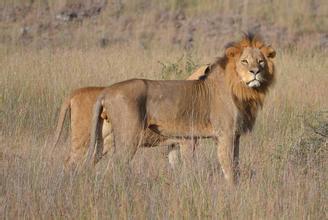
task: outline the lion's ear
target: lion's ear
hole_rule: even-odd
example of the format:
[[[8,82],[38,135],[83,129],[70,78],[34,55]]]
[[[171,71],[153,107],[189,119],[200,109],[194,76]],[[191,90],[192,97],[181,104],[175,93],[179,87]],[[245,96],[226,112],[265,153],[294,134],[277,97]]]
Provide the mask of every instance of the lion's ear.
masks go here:
[[[227,57],[230,58],[236,57],[234,56],[240,52],[238,48],[234,47],[228,47],[225,52]]]
[[[268,47],[265,47],[264,51],[265,55],[269,58],[274,58],[276,55],[276,51],[270,46],[266,46]]]

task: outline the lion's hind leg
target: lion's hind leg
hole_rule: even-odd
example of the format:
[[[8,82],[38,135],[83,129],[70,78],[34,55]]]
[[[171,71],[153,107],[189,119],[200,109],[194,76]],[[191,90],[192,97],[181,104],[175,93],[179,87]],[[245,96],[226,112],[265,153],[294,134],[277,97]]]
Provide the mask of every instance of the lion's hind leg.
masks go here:
[[[142,140],[144,136],[144,121],[141,120],[140,114],[137,107],[133,105],[124,104],[120,103],[120,107],[110,104],[116,107],[110,108],[110,113],[112,126],[113,138],[112,142],[115,149],[115,154],[119,154],[120,161],[123,161],[123,163],[128,164],[133,158],[138,148],[142,144]]]

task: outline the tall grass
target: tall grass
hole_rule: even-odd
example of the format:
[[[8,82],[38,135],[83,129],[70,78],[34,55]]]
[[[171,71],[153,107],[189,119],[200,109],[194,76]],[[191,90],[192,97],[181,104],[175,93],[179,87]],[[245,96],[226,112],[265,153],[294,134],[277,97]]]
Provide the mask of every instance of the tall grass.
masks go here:
[[[188,54],[181,50],[163,46],[155,47],[151,50],[144,50],[132,45],[112,47],[105,49],[61,49],[27,50],[19,48],[14,51],[1,48],[0,53],[0,122],[1,126],[0,143],[0,217],[7,219],[25,218],[117,219],[188,219],[192,218],[237,219],[327,219],[328,172],[327,167],[328,156],[327,145],[320,146],[321,159],[315,164],[306,161],[317,158],[308,153],[306,158],[299,156],[295,160],[305,160],[307,165],[300,165],[292,159],[293,150],[306,130],[303,122],[305,117],[317,111],[327,110],[328,79],[326,75],[328,64],[325,51],[278,50],[276,61],[277,69],[277,83],[271,91],[259,116],[253,133],[247,135],[241,139],[241,167],[242,173],[240,185],[233,189],[227,187],[216,158],[216,148],[211,142],[203,141],[197,151],[195,159],[188,158],[181,168],[172,171],[165,160],[165,148],[139,149],[131,169],[121,164],[118,157],[114,165],[106,158],[93,170],[87,170],[79,174],[63,172],[62,165],[69,148],[69,142],[65,141],[53,152],[49,144],[52,137],[59,107],[65,95],[75,88],[92,85],[106,85],[132,77],[163,78],[172,78],[169,72],[173,69],[183,77],[193,68],[210,60],[221,53],[206,45],[201,45]]]
[[[38,0],[31,1],[19,0],[5,0],[0,3],[1,11],[10,15],[12,8],[28,7],[31,13],[24,18],[17,17],[17,22],[1,22],[0,39],[11,39],[0,46],[0,218],[7,219],[210,219],[328,219],[328,151],[327,138],[315,132],[308,124],[320,124],[320,130],[327,127],[328,91],[328,63],[326,50],[290,48],[285,50],[274,44],[278,52],[275,62],[277,69],[277,82],[269,94],[259,115],[253,132],[242,137],[240,149],[241,175],[240,184],[234,188],[227,187],[216,157],[216,148],[211,141],[202,141],[196,152],[195,158],[187,157],[183,165],[174,171],[168,166],[165,148],[139,149],[130,168],[121,163],[119,158],[113,158],[114,163],[108,163],[109,158],[104,158],[94,170],[86,170],[79,174],[63,172],[63,162],[69,151],[69,140],[63,140],[55,150],[50,148],[59,109],[64,98],[71,90],[86,86],[105,86],[128,78],[183,79],[199,65],[206,64],[222,53],[223,43],[230,40],[231,35],[253,25],[253,19],[288,29],[287,34],[292,32],[301,35],[308,32],[324,33],[328,31],[327,4],[324,0],[312,1],[299,0],[285,1],[254,1],[174,0],[162,1],[158,0],[110,1],[100,15],[77,22],[61,24],[59,30],[50,31],[45,46],[41,46],[43,38],[34,35],[38,23],[55,22],[53,17],[68,5],[81,2],[80,0],[60,0],[56,1]],[[152,23],[157,13],[173,12],[178,14],[182,11],[195,21],[205,15],[233,18],[234,25],[231,34],[222,35],[222,39],[209,39],[202,29],[195,35],[192,49],[186,50],[172,45],[171,39],[174,34],[174,27]],[[23,26],[30,26],[33,40],[29,48],[17,46]],[[108,35],[114,39],[127,35],[128,42],[112,43],[104,49],[95,46],[100,37]],[[135,30],[130,32],[119,26],[125,24],[124,19],[116,24],[112,19],[131,18]],[[82,1],[87,5],[98,1]],[[66,124],[66,135],[70,132]]]

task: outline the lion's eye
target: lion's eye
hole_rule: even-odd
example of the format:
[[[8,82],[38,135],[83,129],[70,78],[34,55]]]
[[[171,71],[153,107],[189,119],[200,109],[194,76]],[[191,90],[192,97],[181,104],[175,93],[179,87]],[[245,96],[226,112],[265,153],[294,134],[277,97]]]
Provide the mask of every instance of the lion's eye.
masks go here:
[[[240,63],[247,64],[248,64],[248,61],[245,59],[244,59],[240,61],[242,62]]]
[[[264,60],[259,60],[259,62],[258,60],[259,64],[263,66],[264,64]]]

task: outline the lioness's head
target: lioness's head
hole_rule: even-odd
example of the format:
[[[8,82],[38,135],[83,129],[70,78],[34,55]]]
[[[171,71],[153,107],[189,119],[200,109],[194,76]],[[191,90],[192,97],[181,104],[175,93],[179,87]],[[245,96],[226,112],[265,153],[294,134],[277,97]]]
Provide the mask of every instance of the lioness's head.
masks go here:
[[[230,62],[234,62],[234,67],[239,79],[246,87],[251,88],[259,88],[263,86],[267,86],[273,79],[273,75],[274,69],[271,59],[275,57],[275,50],[270,46],[266,46],[260,38],[255,36],[251,34],[246,34],[242,40],[237,43],[233,43],[226,48],[226,55]]]

